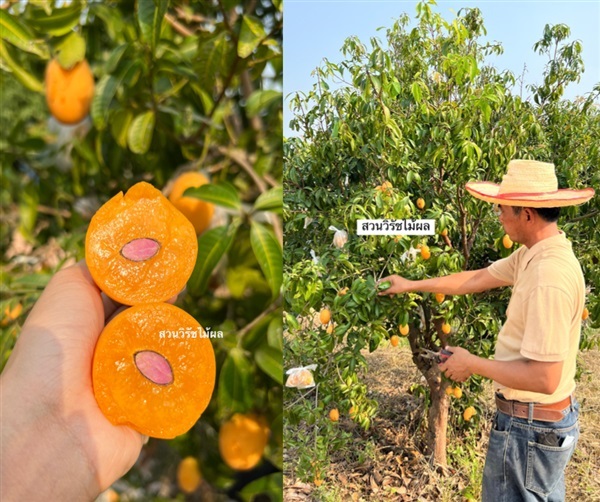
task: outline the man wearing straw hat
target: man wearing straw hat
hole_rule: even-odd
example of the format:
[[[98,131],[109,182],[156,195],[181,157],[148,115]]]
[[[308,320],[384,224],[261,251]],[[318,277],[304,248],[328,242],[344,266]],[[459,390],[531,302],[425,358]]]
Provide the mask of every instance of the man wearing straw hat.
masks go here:
[[[553,164],[527,160],[512,160],[500,185],[487,182],[468,182],[466,188],[474,197],[494,204],[502,226],[511,239],[523,245],[508,257],[480,270],[467,271],[437,278],[413,281],[394,275],[380,279],[392,282],[392,287],[378,294],[388,295],[416,291],[433,292],[454,295],[474,293],[505,286],[513,287],[505,322],[499,333],[493,360],[481,358],[460,347],[445,347],[454,354],[438,366],[450,379],[461,382],[476,374],[493,380],[497,410],[491,432],[482,485],[483,502],[542,501],[563,501],[565,496],[564,471],[576,445],[579,434],[578,419],[579,405],[574,398],[576,363],[585,298],[584,278],[570,242],[557,225],[560,207],[583,204],[595,194],[592,188],[580,190],[559,189]]]

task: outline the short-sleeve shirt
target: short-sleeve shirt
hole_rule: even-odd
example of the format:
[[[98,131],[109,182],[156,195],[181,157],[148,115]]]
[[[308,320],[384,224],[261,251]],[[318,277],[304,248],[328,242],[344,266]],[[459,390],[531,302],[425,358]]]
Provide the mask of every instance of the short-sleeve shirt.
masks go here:
[[[523,246],[506,258],[496,261],[488,269],[493,276],[512,285],[513,289],[506,316],[506,320],[499,333],[495,353],[495,361],[509,361],[530,359],[540,361],[563,361],[562,375],[556,391],[551,395],[508,388],[494,381],[494,389],[502,394],[506,399],[527,402],[550,403],[557,402],[569,396],[575,389],[576,358],[581,332],[581,317],[585,302],[585,284],[581,267],[573,252],[571,243],[561,231],[560,234],[541,240],[530,248]]]

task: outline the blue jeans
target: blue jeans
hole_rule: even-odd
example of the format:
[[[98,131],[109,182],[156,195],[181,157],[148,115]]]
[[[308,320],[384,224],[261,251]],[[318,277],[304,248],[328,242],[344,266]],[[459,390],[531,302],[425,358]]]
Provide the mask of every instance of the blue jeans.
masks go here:
[[[564,471],[573,453],[579,437],[579,404],[574,398],[571,407],[565,410],[563,419],[556,422],[548,422],[515,418],[497,411],[490,435],[489,446],[484,469],[482,487],[482,502],[557,502],[565,500],[565,490]],[[558,445],[550,446],[544,435],[553,431],[558,439]]]

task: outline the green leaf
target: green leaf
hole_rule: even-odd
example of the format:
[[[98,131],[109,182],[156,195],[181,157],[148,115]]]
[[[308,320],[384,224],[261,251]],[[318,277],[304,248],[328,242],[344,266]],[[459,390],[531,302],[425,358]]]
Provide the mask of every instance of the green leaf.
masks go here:
[[[202,87],[211,92],[215,83],[215,79],[224,72],[229,58],[229,43],[227,33],[221,32],[216,35],[200,43],[198,47],[198,53],[195,67]]]
[[[35,92],[44,93],[44,85],[39,80],[24,69],[12,58],[8,49],[0,39],[0,60],[2,65],[4,65],[10,69],[17,80],[28,89]]]
[[[269,324],[267,334],[268,345],[280,351],[284,350],[283,349],[283,323],[281,315],[277,315],[279,316],[274,317]],[[282,312],[279,308],[276,312]]]
[[[168,7],[168,0],[138,0],[138,10],[137,15],[142,37],[145,41],[150,43],[151,48],[153,55],[159,41],[164,17]]]
[[[270,500],[283,500],[282,496],[283,492],[283,474],[280,472],[261,477],[243,487],[240,493],[244,502],[252,502],[258,494],[268,494]]]
[[[161,37],[162,26],[164,18],[168,8],[169,0],[155,0],[156,6],[154,13],[153,28],[151,46],[153,50],[157,47]]]
[[[37,186],[33,183],[28,183],[20,193],[19,210],[19,217],[20,224],[19,229],[23,235],[32,239],[38,213],[37,209],[39,201],[39,195]]]
[[[0,32],[3,39],[16,47],[27,52],[37,55],[44,59],[49,59],[49,51],[44,43],[34,40],[34,36],[27,26],[21,23],[18,19],[11,15],[3,9],[0,9]]]
[[[218,393],[219,407],[220,411],[229,413],[242,412],[246,412],[252,405],[252,398],[253,394],[252,383],[253,372],[251,363],[244,355],[242,350],[235,348],[230,351],[221,369],[219,377]]]
[[[131,79],[135,77],[136,72],[140,71],[139,67],[141,63],[139,61],[131,60],[125,63],[118,75],[111,75],[105,74],[98,83],[95,90],[91,108],[91,115],[95,126],[101,130],[105,128],[109,111],[110,111],[110,105],[118,89],[124,84],[128,84]]]
[[[70,69],[78,63],[85,59],[86,49],[85,41],[82,36],[75,32],[65,38],[55,49],[56,58],[61,67],[66,69]]]
[[[100,80],[96,86],[91,107],[91,115],[94,125],[100,130],[105,129],[110,104],[117,90],[118,82],[114,76],[105,74]]]
[[[203,294],[206,290],[210,276],[221,259],[227,252],[232,243],[237,230],[237,226],[231,225],[228,227],[219,227],[205,231],[198,239],[198,257],[193,271],[187,285],[188,289],[192,294],[197,295]]]
[[[115,71],[123,56],[130,46],[130,43],[125,43],[118,46],[113,49],[105,64],[105,72],[108,74],[112,73]]]
[[[283,356],[281,351],[267,345],[259,348],[255,354],[255,359],[260,369],[264,372],[280,385],[283,384],[283,365],[282,361]]]
[[[122,148],[127,148],[127,138],[129,127],[133,118],[133,113],[129,110],[123,109],[119,109],[112,114],[110,123],[112,136]]]
[[[65,35],[73,30],[73,28],[79,24],[81,12],[81,4],[78,2],[73,2],[72,5],[64,8],[54,9],[49,17],[44,11],[37,9],[32,9],[29,24],[39,31],[47,35],[58,37]]]
[[[122,36],[125,31],[124,26],[127,18],[124,18],[121,11],[97,2],[95,2],[88,4],[90,15],[91,15],[100,19],[104,22],[106,34],[113,41],[121,40]]]
[[[243,266],[234,267],[228,266],[226,274],[226,283],[232,297],[236,299],[242,299],[246,293],[247,289],[251,287],[254,291],[261,290],[269,290],[269,286],[266,282],[264,277],[260,270]]]
[[[137,14],[138,22],[143,40],[147,42],[151,42],[152,36],[154,16],[155,7],[154,0],[138,0],[137,5]]]
[[[266,211],[281,212],[283,204],[283,194],[281,186],[277,186],[261,194],[257,199],[254,205],[254,211]]]
[[[422,99],[422,90],[420,85],[419,82],[413,82],[411,86],[411,92],[416,103],[420,103]]]
[[[129,128],[127,141],[130,149],[133,153],[139,154],[143,154],[147,152],[151,143],[155,121],[155,116],[154,112],[150,110],[135,117],[132,122]]]
[[[251,227],[250,238],[252,247],[259,264],[271,288],[273,301],[279,295],[282,282],[283,267],[282,260],[282,250],[280,245],[273,232],[263,225],[252,220]]]
[[[240,58],[246,58],[254,51],[266,36],[264,27],[259,19],[252,16],[244,15],[242,19],[242,23],[237,48],[237,53]]]
[[[51,273],[40,272],[38,273],[31,274],[18,277],[12,279],[10,284],[12,289],[19,289],[24,288],[33,289],[37,289],[41,290],[45,288],[52,277]]]
[[[230,183],[219,183],[215,184],[206,184],[199,187],[188,188],[183,195],[210,202],[220,206],[235,210],[239,210],[241,206],[241,202],[238,194],[235,188]]]
[[[282,93],[274,90],[257,90],[251,94],[246,103],[246,111],[248,116],[252,117],[259,114],[263,110],[268,108],[273,103],[282,101]]]

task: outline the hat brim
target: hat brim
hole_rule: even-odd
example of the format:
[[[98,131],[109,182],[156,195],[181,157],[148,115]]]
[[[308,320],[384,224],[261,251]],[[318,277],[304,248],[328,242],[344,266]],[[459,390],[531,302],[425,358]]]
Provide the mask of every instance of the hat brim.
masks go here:
[[[583,204],[589,200],[594,196],[595,192],[594,188],[589,188],[577,190],[573,189],[558,189],[557,191],[549,193],[509,193],[499,194],[500,189],[500,185],[488,182],[473,182],[466,183],[465,187],[472,196],[484,201],[496,204],[511,206],[531,207],[535,208],[558,207],[563,207]]]

